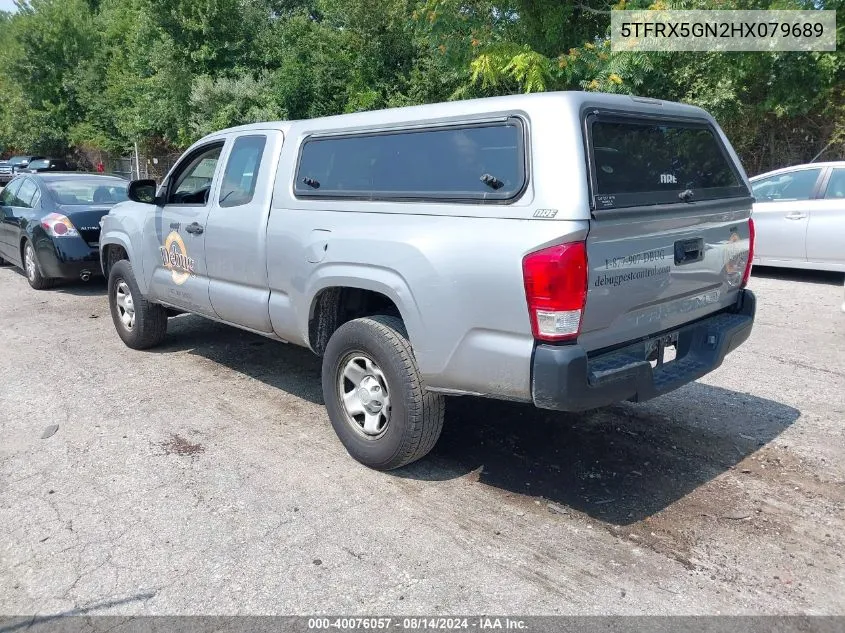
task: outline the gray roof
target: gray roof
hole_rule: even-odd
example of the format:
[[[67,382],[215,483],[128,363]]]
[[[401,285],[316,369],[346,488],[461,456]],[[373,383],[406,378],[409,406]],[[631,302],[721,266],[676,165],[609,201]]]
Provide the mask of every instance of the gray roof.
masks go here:
[[[708,116],[704,110],[694,106],[667,101],[633,96],[577,91],[566,91],[515,95],[448,102],[345,114],[305,120],[281,121],[250,124],[231,128],[210,134],[207,138],[226,133],[278,129],[287,134],[293,127],[304,130],[342,128],[359,128],[407,123],[422,119],[430,121],[440,119],[446,120],[458,117],[503,111],[532,110],[564,107],[577,109],[585,105],[628,110],[649,109],[659,106],[669,114]]]

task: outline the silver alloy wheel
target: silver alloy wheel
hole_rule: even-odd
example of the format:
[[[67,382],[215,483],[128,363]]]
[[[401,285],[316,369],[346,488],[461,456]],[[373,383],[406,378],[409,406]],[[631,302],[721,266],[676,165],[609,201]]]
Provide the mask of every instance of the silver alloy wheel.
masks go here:
[[[135,322],[135,312],[134,301],[130,289],[125,281],[120,280],[116,286],[115,295],[115,300],[120,320],[124,327],[128,330],[132,330]]]
[[[390,396],[387,381],[383,373],[373,360],[361,352],[356,352],[346,356],[339,365],[338,382],[338,393],[347,421],[357,432],[367,439],[378,439],[386,432],[390,420],[391,410]]]
[[[28,242],[25,247],[25,271],[29,280],[34,282],[37,270],[37,265],[35,260],[34,249]]]

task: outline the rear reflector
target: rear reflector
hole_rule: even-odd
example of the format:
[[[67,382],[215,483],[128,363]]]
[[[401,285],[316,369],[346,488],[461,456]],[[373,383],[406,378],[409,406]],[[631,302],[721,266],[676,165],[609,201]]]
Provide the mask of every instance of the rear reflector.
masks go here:
[[[573,340],[579,335],[587,291],[587,262],[585,242],[576,242],[552,247],[526,255],[523,260],[523,271],[526,295],[534,338],[545,341]]]

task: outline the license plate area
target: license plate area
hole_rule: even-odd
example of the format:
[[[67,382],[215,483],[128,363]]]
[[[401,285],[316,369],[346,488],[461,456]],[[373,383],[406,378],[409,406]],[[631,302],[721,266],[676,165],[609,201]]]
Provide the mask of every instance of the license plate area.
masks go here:
[[[647,341],[645,347],[645,359],[651,364],[652,368],[657,368],[662,366],[675,360],[677,356],[678,334],[679,333],[675,332]]]

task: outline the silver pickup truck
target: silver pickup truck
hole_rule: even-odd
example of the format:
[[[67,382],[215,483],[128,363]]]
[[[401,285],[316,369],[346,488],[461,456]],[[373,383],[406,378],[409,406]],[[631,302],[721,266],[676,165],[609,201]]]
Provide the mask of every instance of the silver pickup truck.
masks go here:
[[[322,386],[330,421],[350,455],[377,469],[394,469],[428,454],[442,431],[445,395],[475,395],[529,402],[543,408],[577,412],[623,400],[644,401],[707,374],[750,335],[756,300],[747,287],[754,237],[749,182],[729,142],[712,117],[697,107],[637,97],[568,92],[494,98],[361,113],[311,120],[257,124],[220,131],[195,142],[157,188],[153,181],[134,181],[129,188],[130,202],[119,204],[104,218],[100,244],[111,312],[117,332],[129,347],[142,350],[162,342],[173,311],[189,312],[310,349],[322,357]]]

